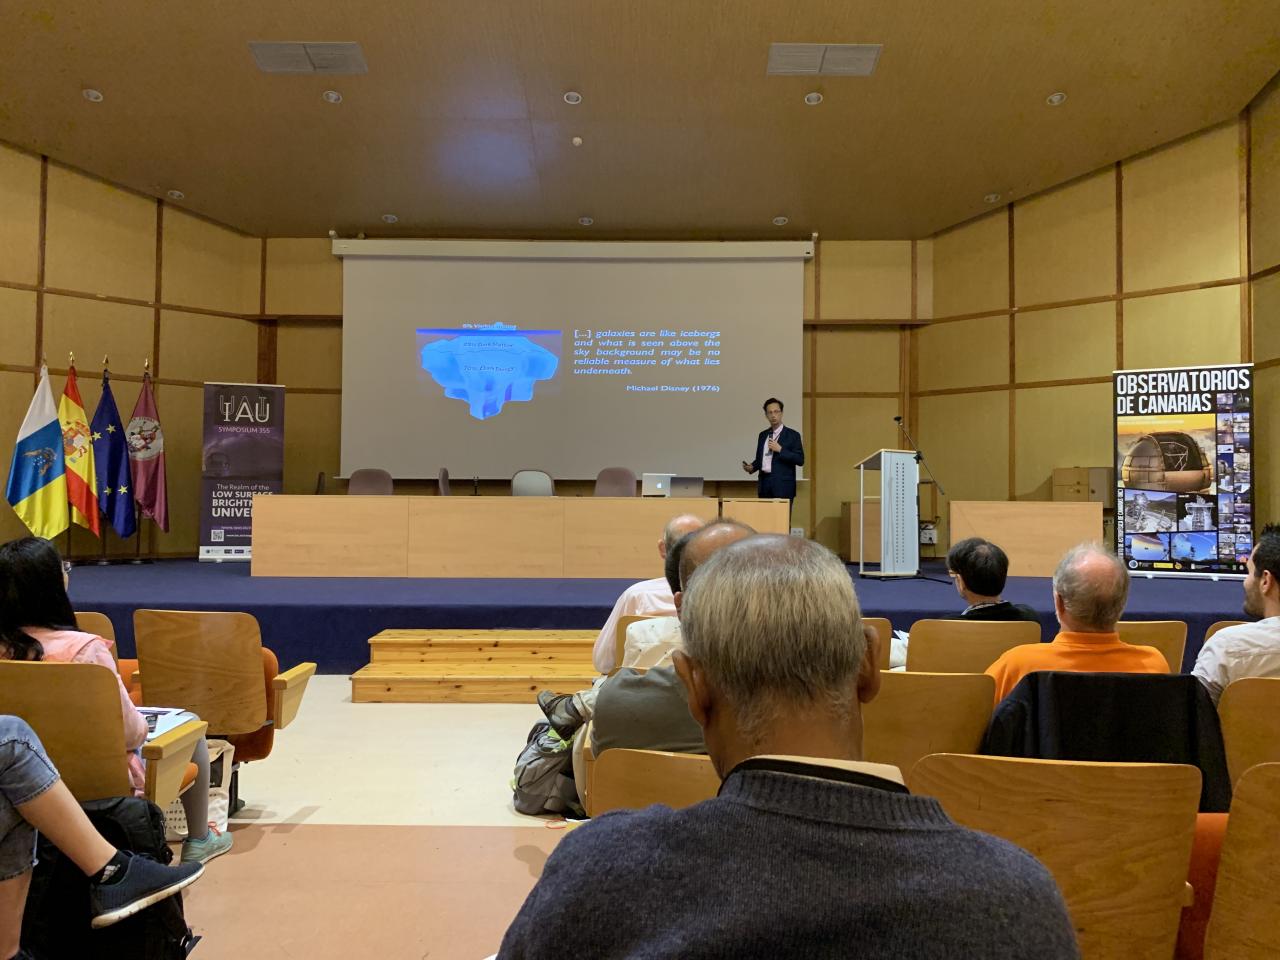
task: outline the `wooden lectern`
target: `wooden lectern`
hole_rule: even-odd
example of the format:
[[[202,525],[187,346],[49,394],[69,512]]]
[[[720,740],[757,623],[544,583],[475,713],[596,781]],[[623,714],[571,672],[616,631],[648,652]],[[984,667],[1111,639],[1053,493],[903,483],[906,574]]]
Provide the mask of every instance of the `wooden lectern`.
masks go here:
[[[916,576],[919,570],[919,525],[918,502],[919,465],[914,451],[881,449],[857,464],[859,479],[859,545],[858,576],[882,578]],[[864,564],[867,501],[865,475],[867,471],[880,472],[880,520],[881,556],[879,572],[865,573]]]

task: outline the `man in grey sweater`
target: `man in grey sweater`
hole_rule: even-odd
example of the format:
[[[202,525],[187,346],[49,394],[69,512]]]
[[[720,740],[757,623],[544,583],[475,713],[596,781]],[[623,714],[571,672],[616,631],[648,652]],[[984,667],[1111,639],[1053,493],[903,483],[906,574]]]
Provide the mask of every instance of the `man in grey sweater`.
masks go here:
[[[542,960],[570,955],[696,960],[703,958],[901,958],[905,960],[1067,960],[1079,957],[1071,923],[1052,876],[1031,855],[1008,842],[955,825],[933,799],[909,796],[895,768],[861,762],[861,703],[871,700],[880,686],[875,631],[864,631],[850,577],[829,550],[799,538],[759,535],[718,550],[686,585],[680,614],[685,650],[675,654],[676,667],[722,784],[718,798],[676,812],[664,806],[605,814],[564,837],[504,938],[500,960]]]

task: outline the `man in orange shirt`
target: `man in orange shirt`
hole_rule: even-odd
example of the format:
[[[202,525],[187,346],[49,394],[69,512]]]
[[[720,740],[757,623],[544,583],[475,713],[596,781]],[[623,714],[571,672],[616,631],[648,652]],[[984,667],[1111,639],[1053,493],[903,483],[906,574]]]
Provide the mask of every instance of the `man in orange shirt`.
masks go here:
[[[1095,544],[1082,544],[1068,551],[1052,576],[1055,611],[1061,628],[1052,643],[1022,645],[1007,651],[985,672],[996,680],[996,703],[1005,697],[1025,675],[1038,671],[1166,673],[1169,666],[1161,653],[1153,647],[1132,645],[1120,640],[1115,628],[1127,601],[1130,577],[1118,558]]]

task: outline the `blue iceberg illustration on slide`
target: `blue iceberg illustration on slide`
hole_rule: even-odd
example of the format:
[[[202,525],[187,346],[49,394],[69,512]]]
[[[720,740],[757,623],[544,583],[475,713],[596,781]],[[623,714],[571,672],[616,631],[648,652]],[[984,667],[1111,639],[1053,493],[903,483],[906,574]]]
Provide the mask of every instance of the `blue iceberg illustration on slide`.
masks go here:
[[[432,341],[420,349],[421,366],[444,389],[446,397],[468,402],[471,417],[482,420],[497,416],[507,401],[529,401],[533,398],[535,382],[554,378],[560,359],[556,354],[534,342],[521,333],[495,329],[463,332],[456,336]]]

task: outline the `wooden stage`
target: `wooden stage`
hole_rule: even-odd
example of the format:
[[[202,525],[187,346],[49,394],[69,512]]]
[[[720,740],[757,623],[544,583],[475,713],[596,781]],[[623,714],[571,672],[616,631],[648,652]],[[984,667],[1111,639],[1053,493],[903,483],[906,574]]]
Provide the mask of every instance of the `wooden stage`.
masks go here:
[[[688,513],[710,520],[723,515],[746,522],[760,532],[789,533],[789,508],[786,500],[688,498],[356,496],[269,496],[254,497],[252,576],[315,577],[512,578],[646,578],[654,576],[657,544],[666,523],[677,514]]]

